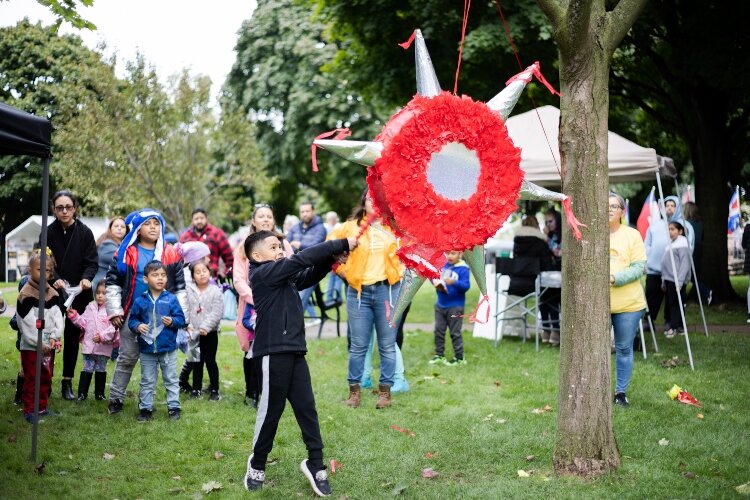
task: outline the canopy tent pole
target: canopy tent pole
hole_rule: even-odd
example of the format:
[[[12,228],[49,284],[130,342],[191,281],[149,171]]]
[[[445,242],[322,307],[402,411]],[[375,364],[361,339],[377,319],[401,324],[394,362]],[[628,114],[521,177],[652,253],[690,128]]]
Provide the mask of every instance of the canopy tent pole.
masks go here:
[[[703,323],[705,336],[709,336],[707,327],[699,284],[699,280],[697,274],[693,256],[694,249],[694,245],[690,246],[690,240],[688,237],[688,243],[690,247],[690,259],[692,276],[694,277],[694,284],[697,294],[701,316]],[[675,187],[680,206],[680,210],[684,218],[684,205],[682,202],[682,197],[678,181],[675,177]]]
[[[43,174],[42,207],[42,224],[40,242],[40,263],[41,277],[39,285],[39,302],[37,326],[36,364],[33,421],[31,458],[32,462],[36,462],[37,454],[37,445],[39,414],[39,405],[41,376],[43,332],[45,327],[45,318],[44,320],[46,288],[48,285],[46,277],[47,247],[47,228],[49,188],[49,167],[50,159],[49,156],[44,159]]]
[[[668,220],[665,209],[664,198],[660,174],[657,170],[656,177],[659,194],[659,201],[658,205],[661,216],[663,220],[667,221],[666,228],[668,243],[667,249],[669,253],[674,276],[677,277],[677,272],[676,265],[669,235],[668,224]],[[694,370],[694,363],[689,338],[688,330],[680,291],[681,287],[677,281],[675,285],[677,289],[677,295],[681,318],[683,323],[687,349],[691,369]]]

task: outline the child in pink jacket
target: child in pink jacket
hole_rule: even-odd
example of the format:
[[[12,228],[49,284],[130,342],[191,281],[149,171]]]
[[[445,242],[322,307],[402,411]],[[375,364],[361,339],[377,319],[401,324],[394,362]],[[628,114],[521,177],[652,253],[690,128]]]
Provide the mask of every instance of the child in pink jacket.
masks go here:
[[[83,370],[79,379],[78,392],[78,400],[83,401],[87,399],[92,376],[95,376],[95,400],[105,400],[106,371],[107,361],[111,358],[113,347],[119,340],[119,332],[110,322],[106,310],[105,280],[103,279],[97,283],[95,293],[95,300],[88,305],[83,313],[79,315],[73,308],[68,309],[67,314],[71,321],[82,330],[80,341],[82,345]]]

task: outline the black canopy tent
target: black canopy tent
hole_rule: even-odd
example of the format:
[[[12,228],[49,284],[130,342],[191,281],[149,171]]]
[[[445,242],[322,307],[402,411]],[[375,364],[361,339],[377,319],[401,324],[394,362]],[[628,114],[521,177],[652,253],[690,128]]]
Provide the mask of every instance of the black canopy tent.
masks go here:
[[[48,216],[47,201],[49,197],[49,164],[51,156],[51,140],[52,126],[50,121],[33,115],[0,102],[0,155],[32,156],[43,158],[44,163],[43,174],[41,246],[44,250],[47,246],[47,220]],[[42,345],[44,325],[44,309],[45,287],[39,286],[39,306],[37,320],[37,337],[34,406],[31,459],[36,462],[36,455],[39,415],[39,400],[42,354]],[[42,270],[46,269],[46,252],[42,251],[40,266]]]

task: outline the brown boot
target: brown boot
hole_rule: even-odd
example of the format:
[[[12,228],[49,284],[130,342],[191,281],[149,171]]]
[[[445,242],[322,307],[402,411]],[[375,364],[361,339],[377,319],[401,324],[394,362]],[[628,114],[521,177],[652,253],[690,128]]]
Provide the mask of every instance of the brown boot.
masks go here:
[[[383,384],[379,384],[378,397],[376,404],[376,409],[380,409],[390,407],[392,403],[391,400],[391,396],[390,392],[391,388],[389,385]]]
[[[349,384],[349,398],[345,401],[346,405],[351,407],[356,408],[360,406],[360,401],[361,397],[360,390],[360,384]]]
[[[559,330],[553,330],[550,336],[549,342],[551,346],[552,346],[556,347],[560,345],[560,334]]]

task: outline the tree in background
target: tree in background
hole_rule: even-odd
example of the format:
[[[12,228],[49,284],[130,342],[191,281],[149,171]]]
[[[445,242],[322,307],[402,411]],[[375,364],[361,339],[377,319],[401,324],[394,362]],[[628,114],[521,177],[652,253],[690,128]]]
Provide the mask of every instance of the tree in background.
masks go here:
[[[692,162],[696,195],[705,222],[703,280],[712,287],[715,301],[738,299],[728,278],[727,265],[726,226],[729,199],[734,185],[749,181],[750,133],[750,60],[747,56],[750,38],[744,22],[750,15],[750,4],[737,0],[722,2],[699,2],[695,0],[674,0],[670,2],[650,2],[616,54],[613,62],[612,89],[621,96],[621,113],[638,122],[631,130],[641,131],[641,136],[650,143],[661,138],[665,144],[659,151],[682,149],[687,153],[676,157],[679,170],[688,167],[686,159]]]
[[[312,188],[322,196],[328,206],[342,213],[348,213],[354,205],[365,182],[365,169],[323,152],[319,153],[320,173],[311,173],[310,145],[317,134],[340,127],[352,127],[354,139],[371,140],[383,125],[380,117],[369,104],[351,90],[347,79],[327,69],[326,64],[332,61],[338,49],[324,37],[325,25],[311,18],[311,9],[288,0],[262,0],[251,18],[243,23],[236,46],[237,59],[223,89],[229,100],[246,111],[257,128],[257,141],[270,174],[279,180],[271,193],[277,216],[296,212],[299,194]]]

